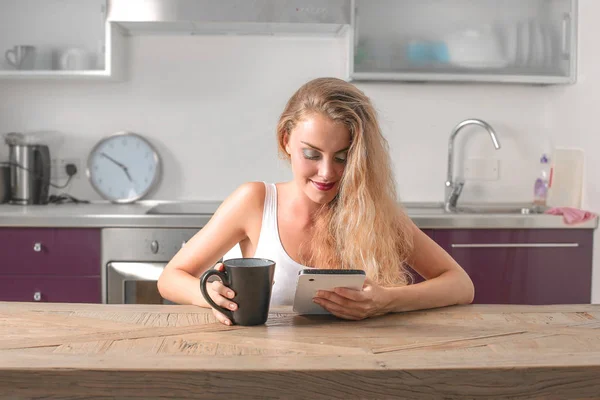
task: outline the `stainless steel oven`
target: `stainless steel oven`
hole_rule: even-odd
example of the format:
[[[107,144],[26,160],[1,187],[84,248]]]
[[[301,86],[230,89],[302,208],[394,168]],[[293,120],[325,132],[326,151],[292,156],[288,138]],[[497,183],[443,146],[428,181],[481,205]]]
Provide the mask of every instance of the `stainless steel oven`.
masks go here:
[[[104,228],[102,232],[102,296],[103,303],[114,304],[171,304],[170,302],[162,298],[158,292],[156,282],[162,271],[169,261],[179,250],[200,228]]]

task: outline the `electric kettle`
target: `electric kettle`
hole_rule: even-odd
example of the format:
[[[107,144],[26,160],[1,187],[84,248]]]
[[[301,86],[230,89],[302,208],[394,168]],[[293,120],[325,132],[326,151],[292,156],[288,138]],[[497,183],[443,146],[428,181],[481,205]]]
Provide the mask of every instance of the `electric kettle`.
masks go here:
[[[23,205],[36,204],[48,204],[49,194],[51,164],[50,155],[48,146],[41,144],[37,144],[27,143],[24,136],[18,133],[10,133],[5,136],[5,141],[9,148],[10,182],[11,193],[10,200],[10,204],[19,204]]]

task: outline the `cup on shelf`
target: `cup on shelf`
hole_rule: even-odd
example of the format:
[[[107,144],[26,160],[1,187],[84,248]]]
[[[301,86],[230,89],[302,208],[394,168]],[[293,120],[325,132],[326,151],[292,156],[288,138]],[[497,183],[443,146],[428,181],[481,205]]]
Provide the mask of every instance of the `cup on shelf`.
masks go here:
[[[35,68],[36,49],[34,46],[28,45],[16,45],[12,48],[5,51],[5,58],[9,65],[13,67],[18,70],[31,70]]]
[[[91,54],[87,51],[81,48],[70,48],[60,52],[58,58],[58,65],[59,69],[64,70],[87,70],[92,69],[92,59]]]

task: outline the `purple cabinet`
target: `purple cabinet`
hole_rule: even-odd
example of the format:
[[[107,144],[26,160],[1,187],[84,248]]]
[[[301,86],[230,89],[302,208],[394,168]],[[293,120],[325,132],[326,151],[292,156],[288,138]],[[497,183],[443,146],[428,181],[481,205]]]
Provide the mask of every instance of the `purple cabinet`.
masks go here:
[[[49,276],[42,277],[38,276],[33,277],[8,275],[0,275],[0,301],[17,301],[26,302],[30,301],[49,302],[92,303],[101,303],[101,280],[99,276],[95,277]]]
[[[74,275],[81,276],[100,275],[100,230],[73,228],[67,229],[45,228],[2,228],[0,232],[0,274],[29,274],[52,275]]]
[[[73,228],[0,228],[0,301],[37,301],[60,302],[101,302],[101,229]]]
[[[593,230],[585,229],[441,229],[435,231],[435,239],[469,274],[475,285],[475,296],[474,303],[485,304],[583,304],[591,302],[591,286],[593,243]]]

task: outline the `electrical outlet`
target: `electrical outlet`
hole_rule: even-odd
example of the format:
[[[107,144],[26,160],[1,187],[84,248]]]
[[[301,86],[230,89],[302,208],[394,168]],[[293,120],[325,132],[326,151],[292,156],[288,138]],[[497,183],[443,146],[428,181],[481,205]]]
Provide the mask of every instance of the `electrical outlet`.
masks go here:
[[[500,162],[498,159],[480,158],[470,158],[465,161],[464,174],[464,180],[477,180],[490,181],[499,179],[499,174]]]
[[[52,180],[57,180],[61,181],[65,180],[69,177],[66,172],[66,164],[72,164],[76,166],[77,170],[76,174],[74,175],[72,179],[79,179],[84,172],[81,165],[81,160],[77,158],[65,158],[63,159],[52,159],[51,166],[51,176]],[[60,184],[63,182],[57,182]]]

